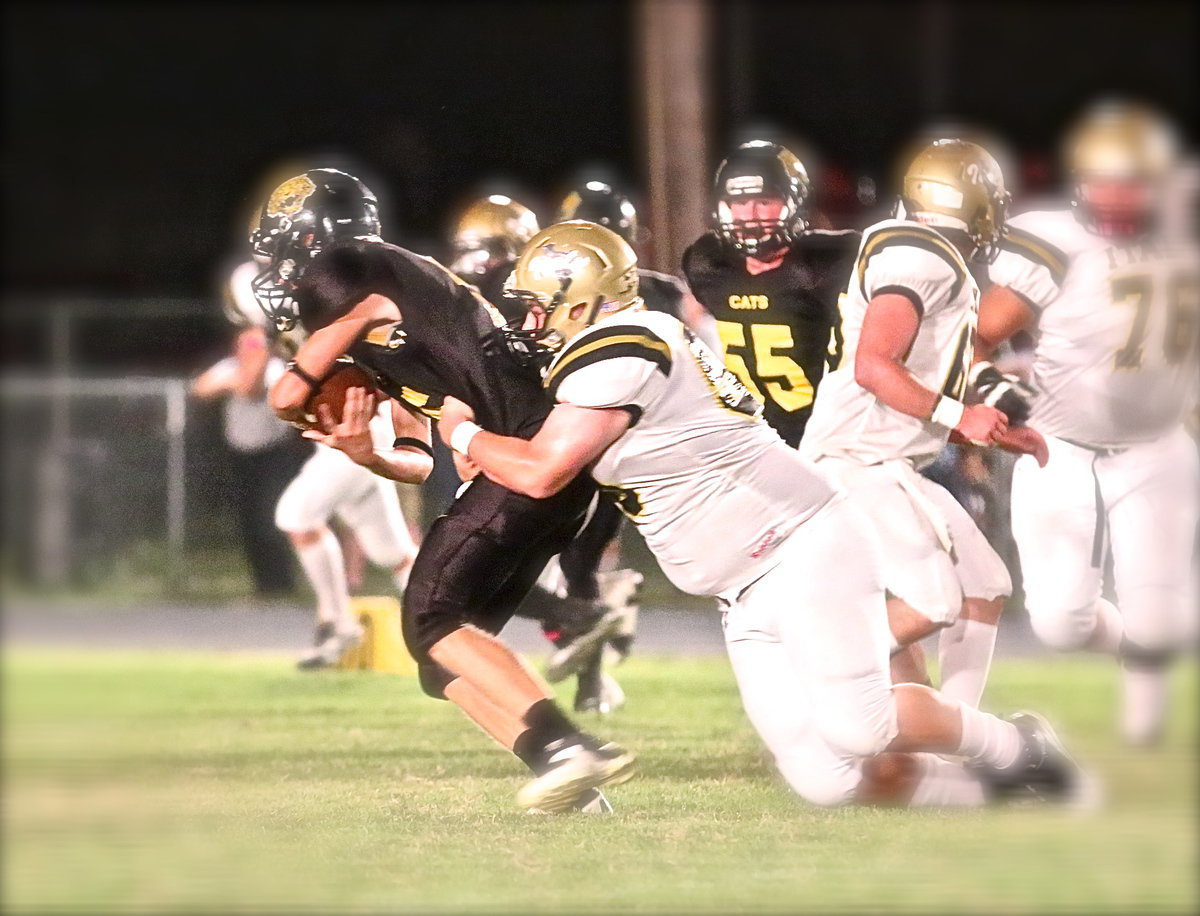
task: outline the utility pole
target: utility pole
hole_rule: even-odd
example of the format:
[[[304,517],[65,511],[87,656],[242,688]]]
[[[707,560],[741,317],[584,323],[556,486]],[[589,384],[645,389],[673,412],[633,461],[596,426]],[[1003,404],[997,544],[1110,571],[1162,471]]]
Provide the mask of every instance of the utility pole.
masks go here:
[[[710,65],[708,39],[711,11],[708,0],[639,0],[636,10],[638,83],[641,88],[641,111],[646,153],[646,176],[650,205],[649,222],[651,237],[645,251],[647,266],[671,273],[679,273],[684,249],[707,229],[709,204],[708,118]]]

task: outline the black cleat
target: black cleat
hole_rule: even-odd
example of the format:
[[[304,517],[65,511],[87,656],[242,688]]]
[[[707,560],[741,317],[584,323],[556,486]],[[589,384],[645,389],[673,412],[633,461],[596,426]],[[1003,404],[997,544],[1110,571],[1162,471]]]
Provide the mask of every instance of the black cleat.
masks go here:
[[[1019,711],[1006,718],[1021,732],[1022,750],[1016,763],[1004,769],[984,768],[982,774],[991,801],[1019,805],[1043,803],[1063,804],[1074,807],[1090,807],[1095,801],[1095,788],[1092,781],[1071,757],[1048,721],[1041,715],[1028,711]]]

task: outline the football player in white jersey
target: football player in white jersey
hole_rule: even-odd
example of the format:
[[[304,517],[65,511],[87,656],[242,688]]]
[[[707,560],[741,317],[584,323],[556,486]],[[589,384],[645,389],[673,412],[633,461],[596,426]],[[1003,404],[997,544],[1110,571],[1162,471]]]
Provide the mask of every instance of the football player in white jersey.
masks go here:
[[[477,463],[489,477],[534,498],[553,494],[586,467],[634,521],[672,582],[689,593],[718,596],[723,608],[726,641],[746,710],[790,785],[812,803],[832,805],[851,801],[923,805],[977,804],[1013,792],[1063,799],[1080,789],[1080,775],[1042,719],[1027,713],[1006,722],[916,684],[891,685],[888,669],[889,625],[872,533],[858,511],[819,470],[786,445],[761,418],[762,406],[708,348],[674,317],[645,310],[638,295],[635,253],[622,239],[597,224],[570,220],[544,230],[524,249],[510,282],[548,314],[539,340],[555,353],[544,380],[557,405],[531,441],[481,431],[465,404],[447,399],[439,429],[450,445]],[[948,762],[939,753],[962,755],[969,764]]]
[[[851,279],[841,305],[844,355],[837,369],[825,376],[800,450],[838,480],[871,518],[884,546],[884,583],[893,597],[889,602],[895,651],[938,630],[942,693],[972,705],[980,703],[994,648],[998,621],[1012,585],[1006,567],[964,508],[944,488],[917,473],[944,448],[952,431],[975,444],[1035,447],[1041,442],[1033,430],[1009,430],[1009,418],[997,406],[964,404],[980,293],[967,262],[991,256],[1001,236],[1009,196],[997,161],[976,143],[944,138],[921,150],[906,170],[896,218],[876,223],[865,231]]]
[[[316,442],[315,450],[281,494],[275,508],[275,525],[287,536],[318,601],[314,645],[299,658],[297,665],[303,669],[329,667],[361,639],[361,627],[352,614],[345,562],[340,542],[328,524],[335,515],[347,526],[372,562],[390,571],[398,591],[402,596],[417,549],[402,513],[394,482],[377,476],[337,448],[331,447],[319,431],[311,430],[303,434]],[[300,343],[299,331],[277,332],[269,324],[253,293],[251,282],[262,266],[252,260],[235,271],[228,286],[225,307],[226,317],[240,327],[259,327],[265,335],[272,335],[271,347],[290,357]],[[383,401],[370,422],[372,435],[379,448],[391,448],[395,438],[390,401]],[[428,451],[429,445],[414,437],[407,444],[420,443]],[[279,373],[265,381],[270,387]]]
[[[1167,662],[1191,634],[1195,618],[1194,564],[1199,476],[1196,448],[1182,422],[1196,404],[1198,308],[1196,241],[1162,230],[1167,184],[1177,161],[1172,130],[1159,115],[1131,103],[1105,103],[1088,112],[1068,139],[1065,152],[1071,183],[1071,205],[1014,216],[991,275],[994,285],[981,303],[978,358],[988,360],[999,344],[1022,328],[1034,333],[1032,423],[1047,436],[1050,462],[1044,467],[1022,458],[1013,469],[1012,526],[1019,552],[1031,622],[1042,642],[1061,650],[1090,649],[1120,657],[1123,671],[1122,734],[1132,744],[1152,744],[1161,736],[1167,708]],[[1102,596],[1105,558],[1110,549],[1118,608]]]

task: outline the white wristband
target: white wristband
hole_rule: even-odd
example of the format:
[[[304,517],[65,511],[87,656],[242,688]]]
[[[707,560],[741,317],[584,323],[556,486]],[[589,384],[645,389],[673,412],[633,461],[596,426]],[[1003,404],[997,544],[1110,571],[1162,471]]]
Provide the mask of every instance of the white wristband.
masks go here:
[[[465,456],[468,454],[469,444],[476,434],[482,431],[481,427],[472,421],[462,421],[453,431],[450,437],[450,445],[453,450]]]
[[[961,422],[966,406],[961,402],[941,395],[936,403],[929,421],[952,430]]]

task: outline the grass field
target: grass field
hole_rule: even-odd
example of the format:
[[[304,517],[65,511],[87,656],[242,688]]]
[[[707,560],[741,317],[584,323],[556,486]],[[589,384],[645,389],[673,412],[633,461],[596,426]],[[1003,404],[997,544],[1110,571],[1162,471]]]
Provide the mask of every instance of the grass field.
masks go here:
[[[986,705],[999,710],[1033,705],[1055,716],[1081,757],[1105,779],[1111,799],[1102,811],[1085,816],[1045,810],[958,811],[817,810],[798,801],[779,784],[743,715],[724,659],[632,659],[620,673],[631,704],[597,729],[640,752],[640,778],[610,792],[618,813],[608,818],[528,816],[513,808],[522,770],[448,706],[422,697],[412,679],[360,674],[298,674],[283,655],[6,651],[4,661],[3,911],[107,912],[365,911],[585,913],[620,911],[735,912],[1193,912],[1197,909],[1196,668],[1177,671],[1180,697],[1168,745],[1152,752],[1127,752],[1111,736],[1115,681],[1111,666],[1094,659],[998,662]]]

